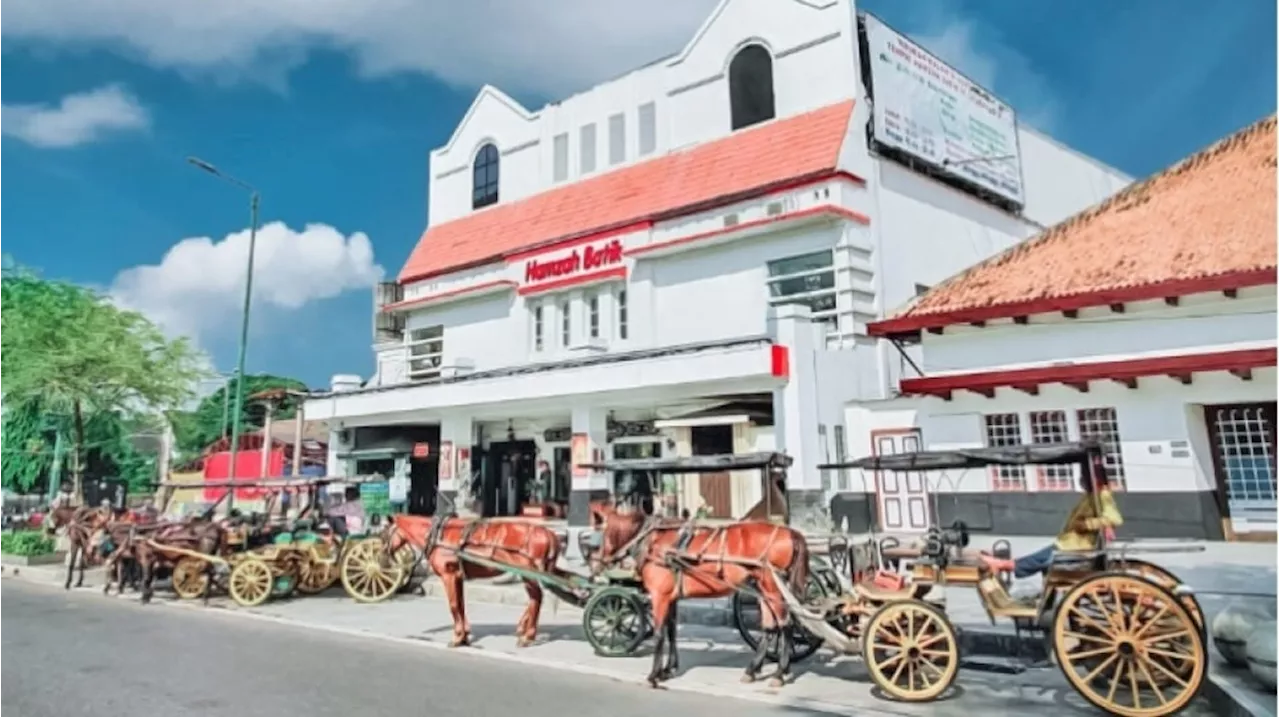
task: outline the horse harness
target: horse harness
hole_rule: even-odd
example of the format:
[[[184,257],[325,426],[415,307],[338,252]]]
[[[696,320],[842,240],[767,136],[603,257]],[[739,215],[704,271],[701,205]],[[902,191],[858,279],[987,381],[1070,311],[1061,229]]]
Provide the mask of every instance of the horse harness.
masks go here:
[[[451,551],[460,556],[465,552],[481,559],[494,560],[498,550],[514,554],[531,561],[537,560],[531,550],[532,530],[525,531],[524,543],[518,550],[506,545],[505,540],[508,525],[529,525],[524,521],[506,521],[482,518],[466,519],[457,544],[450,545],[443,542],[443,535],[449,520],[458,519],[457,514],[449,513],[433,517],[431,528],[424,543],[423,557],[429,556],[434,549],[438,548]],[[484,542],[472,542],[473,535],[482,527],[487,528],[496,524],[500,528],[496,539],[491,538]],[[477,552],[474,548],[482,549]]]

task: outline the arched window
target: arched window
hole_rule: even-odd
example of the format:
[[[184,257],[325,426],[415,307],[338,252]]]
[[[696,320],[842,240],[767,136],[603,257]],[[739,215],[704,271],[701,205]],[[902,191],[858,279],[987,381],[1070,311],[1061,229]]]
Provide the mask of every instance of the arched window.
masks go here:
[[[473,166],[473,210],[498,203],[499,195],[498,191],[499,183],[499,153],[495,145],[490,143],[481,147],[476,156]]]
[[[753,44],[742,48],[734,57],[729,66],[729,81],[732,129],[736,130],[775,118],[775,107],[773,83],[772,60],[768,50],[759,45]]]

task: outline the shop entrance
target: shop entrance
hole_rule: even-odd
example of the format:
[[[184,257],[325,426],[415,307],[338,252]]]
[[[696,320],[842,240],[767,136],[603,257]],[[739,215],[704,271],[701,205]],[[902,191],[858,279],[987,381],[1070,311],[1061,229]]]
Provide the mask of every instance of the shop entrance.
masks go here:
[[[732,486],[731,475],[728,471],[719,473],[703,474],[699,476],[699,489],[703,503],[710,512],[710,517],[723,519],[732,517]],[[733,425],[711,425],[709,426],[695,426],[690,428],[691,450],[693,455],[734,454]]]
[[[536,445],[532,440],[491,442],[486,452],[481,484],[481,514],[486,517],[520,515],[523,504],[529,501],[531,484],[534,478],[536,467]]]

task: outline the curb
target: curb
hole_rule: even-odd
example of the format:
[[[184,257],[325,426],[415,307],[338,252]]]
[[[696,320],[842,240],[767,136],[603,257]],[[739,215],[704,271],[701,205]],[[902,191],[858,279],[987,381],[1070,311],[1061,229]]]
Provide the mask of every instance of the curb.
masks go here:
[[[1208,701],[1213,712],[1220,717],[1276,717],[1276,703],[1270,695],[1235,684],[1231,675],[1217,675],[1210,673],[1206,678],[1201,693]]]

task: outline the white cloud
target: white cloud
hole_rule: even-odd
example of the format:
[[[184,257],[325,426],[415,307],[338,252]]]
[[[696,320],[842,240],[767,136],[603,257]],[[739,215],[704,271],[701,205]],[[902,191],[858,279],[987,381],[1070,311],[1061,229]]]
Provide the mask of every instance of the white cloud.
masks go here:
[[[378,75],[402,71],[426,72],[462,86],[490,82],[512,91],[561,96],[680,49],[715,5],[715,0],[667,0],[660,9],[636,0],[556,0],[552,3],[519,0],[201,0],[7,0],[0,32],[5,40],[20,39],[58,43],[79,42],[131,51],[154,66],[260,78],[263,68],[287,68],[304,60],[308,49],[332,49],[352,53],[364,73]]]
[[[94,90],[67,95],[55,106],[47,104],[3,104],[0,121],[5,135],[9,135],[35,146],[49,148],[65,148],[92,142],[109,133],[146,130],[150,123],[149,113],[134,97],[119,85],[108,85]]]
[[[233,333],[240,321],[249,237],[247,228],[216,241],[208,237],[186,238],[171,247],[158,264],[132,267],[117,274],[107,292],[118,304],[144,313],[172,335],[185,335],[200,340]],[[325,224],[310,224],[299,232],[278,221],[260,227],[255,255],[253,313],[258,319],[300,309],[311,302],[331,298],[352,290],[369,292],[385,273],[375,261],[369,237],[359,231],[348,236]]]

